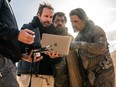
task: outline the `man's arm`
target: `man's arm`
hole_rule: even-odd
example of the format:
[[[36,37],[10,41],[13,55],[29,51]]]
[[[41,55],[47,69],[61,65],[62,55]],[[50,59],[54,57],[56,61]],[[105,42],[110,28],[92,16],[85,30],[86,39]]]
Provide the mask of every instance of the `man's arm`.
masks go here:
[[[26,29],[19,31],[19,30],[9,26],[0,22],[0,39],[9,40],[17,39],[21,42],[28,44],[32,44],[34,41],[34,35],[33,37],[34,32],[30,30]]]
[[[10,21],[13,22],[11,21],[16,20],[12,18],[10,19],[7,18],[8,14],[10,18],[12,16],[12,15],[9,11],[10,8],[5,4],[5,0],[3,1],[4,0],[0,0],[0,39],[5,40],[11,40],[16,39],[20,41],[21,42],[28,44],[32,44],[34,41],[34,35],[33,37],[34,32],[32,32],[32,31],[27,29],[19,31],[15,25],[15,23],[13,27],[13,24],[11,27],[10,24],[11,24]],[[3,6],[5,5],[8,7]]]
[[[1,16],[0,20],[1,18],[0,23],[0,39],[9,40],[15,39],[18,38],[19,30],[14,28],[14,27],[9,26],[9,25],[4,22],[2,22],[2,18],[3,20],[2,15],[4,15],[4,12],[1,11],[3,11],[2,7],[4,4],[3,0],[0,0],[0,18]],[[5,10],[4,9],[4,11],[5,11]]]
[[[106,36],[104,31],[102,29],[98,28],[97,28],[93,34],[94,34],[93,39],[93,43],[86,42],[82,41],[72,42],[71,48],[74,49],[79,48],[80,49],[84,49],[91,53],[96,54],[101,54],[105,52],[103,51],[105,51],[107,47],[106,48],[107,44],[108,46]]]
[[[0,11],[1,9],[1,8],[3,0],[0,0]]]
[[[9,26],[0,22],[0,39],[8,40],[17,39],[19,34],[19,30]]]

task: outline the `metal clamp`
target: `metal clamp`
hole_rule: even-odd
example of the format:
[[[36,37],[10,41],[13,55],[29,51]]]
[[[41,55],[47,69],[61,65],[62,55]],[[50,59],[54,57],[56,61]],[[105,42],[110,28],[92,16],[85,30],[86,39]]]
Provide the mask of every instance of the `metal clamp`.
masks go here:
[[[2,77],[1,71],[0,73],[0,77]]]

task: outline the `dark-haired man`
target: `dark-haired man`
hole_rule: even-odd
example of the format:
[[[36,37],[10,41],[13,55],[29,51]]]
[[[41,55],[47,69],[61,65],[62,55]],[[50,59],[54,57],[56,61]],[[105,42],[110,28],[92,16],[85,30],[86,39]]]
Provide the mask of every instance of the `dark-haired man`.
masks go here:
[[[59,61],[60,60],[58,63],[56,59],[55,61],[56,61],[55,65],[54,70],[56,73],[54,77],[55,81],[54,85],[55,83],[55,87],[70,87],[69,80],[68,68],[67,65],[66,60],[66,56],[62,56],[64,57],[59,57]],[[67,20],[67,19],[64,13],[62,12],[57,12],[53,15],[53,19],[52,19],[54,27],[55,27],[56,33],[57,35],[61,35],[65,36],[68,35],[68,30],[66,26],[65,27]]]
[[[115,87],[114,83],[115,83],[114,77],[115,78],[114,72],[114,68],[112,60],[110,56],[109,50],[108,48],[108,44],[107,40],[106,35],[102,28],[94,24],[94,22],[88,18],[85,12],[82,8],[77,8],[72,10],[71,9],[70,15],[69,13],[71,23],[74,30],[74,32],[79,32],[75,39],[75,40],[71,45],[71,49],[75,50],[78,56],[80,62],[81,72],[82,70],[83,87]]]
[[[63,58],[61,58],[61,61],[55,65],[55,70],[57,70],[56,76],[55,79],[55,87],[73,87],[77,86],[78,87],[82,87],[82,81],[80,73],[79,66],[77,59],[76,53],[73,51],[71,49],[68,56],[63,56]],[[65,36],[69,36],[72,37],[72,41],[73,40],[73,36],[68,33],[68,28],[66,26],[67,19],[65,14],[62,12],[56,12],[53,17],[53,23],[55,27],[56,33],[56,34]]]

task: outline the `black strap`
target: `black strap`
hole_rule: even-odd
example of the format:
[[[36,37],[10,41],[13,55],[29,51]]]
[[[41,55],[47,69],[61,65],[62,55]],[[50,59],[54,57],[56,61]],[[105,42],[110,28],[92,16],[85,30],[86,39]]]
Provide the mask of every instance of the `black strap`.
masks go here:
[[[32,82],[32,75],[33,75],[33,67],[35,67],[35,65],[37,65],[37,67],[35,71],[36,71],[35,74],[36,76],[39,76],[37,75],[39,71],[39,64],[34,64],[34,53],[32,54],[31,73],[30,73],[30,82],[29,82],[29,86],[28,87],[31,87],[31,82]],[[40,51],[41,54],[41,51]],[[37,62],[38,63],[38,62]],[[36,70],[37,70],[37,71]]]
[[[29,86],[27,87],[31,87],[32,77],[33,72],[32,74],[33,71],[33,67],[34,59],[34,55],[32,53],[32,61],[31,68],[30,79]]]

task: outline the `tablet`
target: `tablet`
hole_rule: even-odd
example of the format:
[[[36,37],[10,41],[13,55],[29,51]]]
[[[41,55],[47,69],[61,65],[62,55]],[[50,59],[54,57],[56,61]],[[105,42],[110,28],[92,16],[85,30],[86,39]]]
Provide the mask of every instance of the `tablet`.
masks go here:
[[[52,50],[59,53],[60,54],[64,55],[68,55],[71,41],[72,37],[70,36],[57,35],[51,34],[45,34],[45,32],[42,36],[42,47],[46,47],[45,46],[51,45]]]

